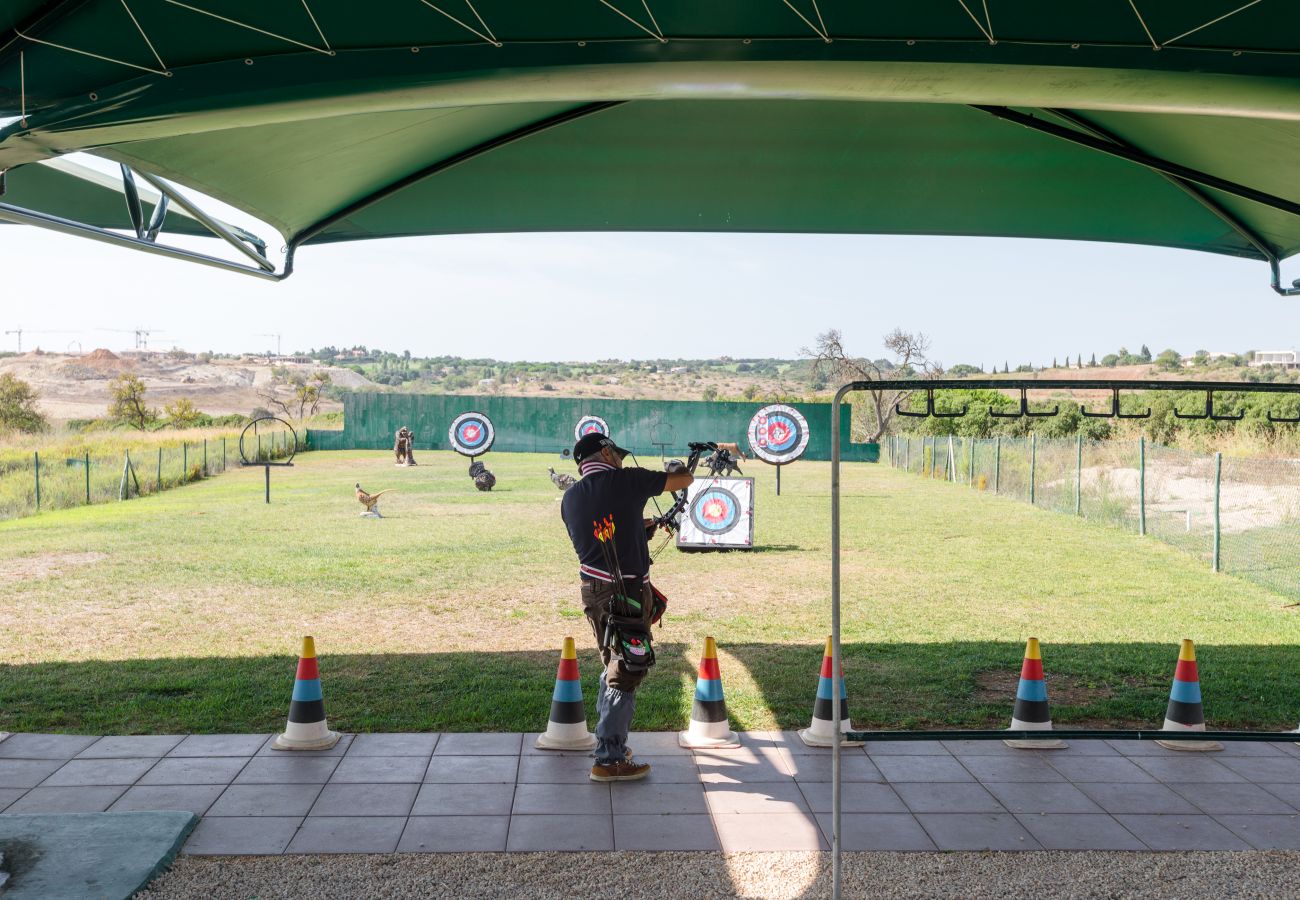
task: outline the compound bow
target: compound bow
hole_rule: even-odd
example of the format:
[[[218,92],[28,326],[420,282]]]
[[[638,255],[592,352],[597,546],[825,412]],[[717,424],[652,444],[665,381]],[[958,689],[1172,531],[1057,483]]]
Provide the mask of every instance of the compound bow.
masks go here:
[[[651,520],[654,527],[663,529],[666,533],[665,539],[651,554],[652,560],[659,554],[678,531],[680,518],[687,508],[689,487],[672,493],[674,502],[665,513],[660,507],[656,498],[654,502],[659,515]],[[670,460],[665,467],[670,473],[684,471],[694,475],[701,459],[707,453],[714,453],[718,451],[718,444],[711,442],[692,442],[688,444],[689,453],[684,463],[679,460]]]

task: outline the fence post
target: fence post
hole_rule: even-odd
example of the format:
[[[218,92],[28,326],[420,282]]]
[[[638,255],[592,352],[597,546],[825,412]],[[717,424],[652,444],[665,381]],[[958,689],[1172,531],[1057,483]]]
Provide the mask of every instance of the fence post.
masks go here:
[[[208,476],[208,452],[207,439],[204,437],[203,444],[203,472],[204,476]]]
[[[157,455],[156,488],[157,492],[162,492],[162,475],[163,453],[163,449],[160,445]]]
[[[184,484],[188,482],[188,447],[187,442],[183,441],[182,446],[183,453],[182,458],[182,468],[181,483]]]
[[[1145,488],[1146,450],[1145,437],[1141,436],[1139,446],[1139,536],[1146,536],[1146,503]]]
[[[1082,434],[1076,435],[1076,481],[1075,504],[1075,516],[1081,516],[1081,480],[1082,458]]]
[[[1036,432],[1031,433],[1030,450],[1029,495],[1029,501],[1031,505],[1035,505],[1036,478]]]
[[[222,438],[222,467],[223,473],[227,467],[226,444],[226,438],[224,435]]]
[[[85,481],[85,497],[86,505],[91,505],[91,465],[89,452],[87,451],[84,459]]]
[[[968,441],[969,451],[968,482],[969,487],[974,487],[975,464],[975,453],[977,442],[976,438],[972,438]]]
[[[1000,468],[1001,446],[1001,440],[1000,436],[995,436],[995,454],[994,477],[994,492],[996,496],[1000,493]]]
[[[34,450],[35,495],[36,510],[40,512],[41,502],[40,471],[39,452]]]
[[[1216,452],[1215,457],[1214,499],[1213,522],[1213,551],[1212,570],[1217,573],[1221,571],[1221,537],[1220,514],[1221,473],[1222,465],[1222,452]]]

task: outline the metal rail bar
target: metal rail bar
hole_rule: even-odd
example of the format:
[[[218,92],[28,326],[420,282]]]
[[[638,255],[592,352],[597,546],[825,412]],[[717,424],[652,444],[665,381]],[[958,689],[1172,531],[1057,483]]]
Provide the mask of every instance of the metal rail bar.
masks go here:
[[[1202,741],[1300,743],[1300,732],[1257,732],[1230,730],[1226,731],[1167,731],[1152,729],[1054,729],[1050,731],[974,730],[949,729],[945,730],[852,731],[844,733],[844,738],[853,741],[964,740],[1004,740],[1062,739],[1089,740],[1106,739],[1123,740]]]
[[[274,272],[275,266],[264,256],[249,246],[220,222],[205,212],[170,184],[151,174],[142,171],[137,173],[145,181],[161,193],[164,197],[168,197],[214,234],[221,238],[265,271]],[[125,167],[123,171],[131,171]]]
[[[1263,393],[1300,393],[1300,384],[1179,380],[1055,379],[1008,378],[1003,379],[905,379],[858,381],[845,386],[851,391],[896,390],[1029,390],[1048,391],[1071,390],[1118,390],[1125,391],[1144,390],[1167,391],[1217,391]]]

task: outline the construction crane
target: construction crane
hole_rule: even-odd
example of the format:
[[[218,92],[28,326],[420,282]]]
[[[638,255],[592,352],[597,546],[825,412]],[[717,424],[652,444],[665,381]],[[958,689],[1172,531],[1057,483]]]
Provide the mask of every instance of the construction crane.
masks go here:
[[[278,358],[281,354],[281,339],[282,335],[278,333],[272,334],[258,334],[254,336],[269,337],[273,337],[276,341],[276,355]]]
[[[17,341],[17,352],[22,354],[22,338],[23,334],[55,334],[78,333],[72,330],[44,330],[24,329],[21,325],[18,328],[5,331],[5,335],[16,335]]]
[[[132,334],[135,342],[134,349],[139,350],[148,350],[148,345],[149,337],[154,334],[154,330],[141,327],[134,329],[97,329],[97,330],[117,333]]]

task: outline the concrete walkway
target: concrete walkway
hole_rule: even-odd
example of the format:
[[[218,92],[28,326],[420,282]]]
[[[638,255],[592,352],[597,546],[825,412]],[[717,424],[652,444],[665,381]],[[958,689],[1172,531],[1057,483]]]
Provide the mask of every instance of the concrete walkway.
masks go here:
[[[119,810],[189,810],[203,817],[184,848],[190,854],[366,853],[463,851],[637,850],[794,851],[828,849],[830,829],[830,752],[808,748],[791,732],[744,733],[740,750],[688,752],[677,747],[675,733],[635,733],[628,743],[655,769],[645,782],[610,785],[590,783],[588,755],[536,751],[533,735],[487,733],[350,735],[324,754],[271,751],[269,735],[127,736],[111,737],[17,734],[0,743],[0,814]],[[1224,752],[1204,754],[1168,751],[1149,742],[1076,741],[1065,751],[1019,751],[995,742],[889,742],[844,751],[844,842],[846,850],[1209,850],[1300,849],[1300,748],[1292,744],[1230,744]]]

